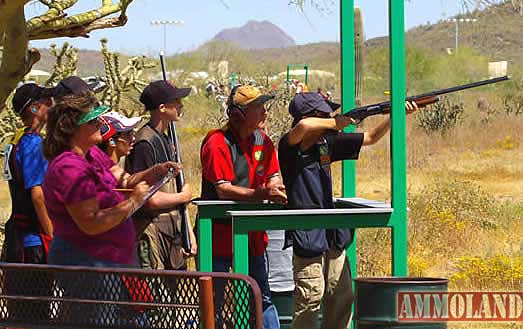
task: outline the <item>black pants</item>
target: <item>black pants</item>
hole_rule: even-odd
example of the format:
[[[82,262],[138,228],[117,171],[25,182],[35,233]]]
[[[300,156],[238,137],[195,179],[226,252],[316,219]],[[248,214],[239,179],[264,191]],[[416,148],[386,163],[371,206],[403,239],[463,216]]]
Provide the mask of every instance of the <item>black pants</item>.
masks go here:
[[[7,293],[12,296],[41,297],[45,298],[50,296],[52,287],[53,279],[51,273],[38,271],[21,271],[19,270],[13,271],[8,270],[4,272]],[[49,316],[49,302],[43,301],[26,301],[9,300],[8,305],[8,312],[9,320],[17,322],[23,321],[28,324],[34,324],[47,323]],[[23,248],[24,263],[39,264],[45,264],[46,257],[43,246],[36,246]]]

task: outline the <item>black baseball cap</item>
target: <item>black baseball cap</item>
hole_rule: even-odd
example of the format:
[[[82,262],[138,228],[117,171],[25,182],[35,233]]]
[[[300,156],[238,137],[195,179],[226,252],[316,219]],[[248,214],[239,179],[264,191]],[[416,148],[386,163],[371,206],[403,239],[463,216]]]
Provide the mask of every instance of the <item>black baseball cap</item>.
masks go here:
[[[291,101],[289,107],[289,113],[294,117],[300,117],[304,115],[313,111],[320,111],[326,113],[331,113],[337,110],[342,105],[326,100],[324,96],[319,93],[315,92],[305,92],[303,93],[297,93]]]
[[[12,102],[14,112],[19,115],[32,103],[43,99],[53,97],[55,92],[54,88],[46,88],[39,85],[35,83],[27,83],[17,88],[13,97]]]
[[[191,88],[178,88],[169,81],[162,80],[158,80],[150,83],[143,91],[140,97],[140,102],[142,102],[149,111],[157,109],[161,104],[167,104],[172,102],[178,99],[183,98],[189,95],[191,91]]]
[[[79,95],[83,94],[87,92],[92,92],[94,89],[81,78],[77,76],[70,76],[61,80],[54,88],[54,93],[56,97],[62,97],[68,95]]]

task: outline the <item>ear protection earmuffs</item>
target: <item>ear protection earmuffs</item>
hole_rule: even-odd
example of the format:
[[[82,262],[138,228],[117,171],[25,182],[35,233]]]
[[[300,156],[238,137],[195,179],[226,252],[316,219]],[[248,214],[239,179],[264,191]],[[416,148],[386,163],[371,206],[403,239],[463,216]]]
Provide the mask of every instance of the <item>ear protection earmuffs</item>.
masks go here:
[[[237,89],[242,85],[235,85],[232,90],[229,97],[227,103],[227,115],[230,119],[233,115],[237,114],[243,119],[245,118],[245,114],[244,109],[243,109],[239,106],[235,104],[234,103],[234,98],[237,91]]]

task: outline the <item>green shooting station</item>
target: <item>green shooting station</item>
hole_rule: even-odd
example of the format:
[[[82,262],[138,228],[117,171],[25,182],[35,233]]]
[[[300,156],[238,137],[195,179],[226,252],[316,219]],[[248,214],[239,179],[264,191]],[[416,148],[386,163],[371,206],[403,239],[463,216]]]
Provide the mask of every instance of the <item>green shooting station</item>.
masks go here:
[[[286,79],[286,83],[289,84],[291,81],[291,71],[296,68],[303,69],[305,72],[305,84],[308,85],[308,78],[309,68],[308,64],[288,64],[287,67]]]
[[[389,0],[390,57],[392,117],[391,142],[391,204],[356,198],[356,173],[354,161],[345,161],[342,167],[343,197],[335,200],[335,209],[285,210],[282,206],[266,203],[240,203],[229,201],[195,201],[198,208],[199,245],[200,249],[199,266],[200,271],[212,271],[212,220],[231,219],[233,227],[233,271],[239,273],[248,274],[248,232],[260,230],[283,230],[325,228],[348,228],[361,229],[371,227],[383,227],[391,229],[392,239],[392,262],[391,275],[396,276],[407,276],[407,202],[406,179],[406,154],[405,71],[404,0]],[[355,69],[354,0],[340,0],[340,13],[342,92],[342,108],[346,111],[355,108]],[[353,277],[356,277],[356,236],[347,253],[350,260]],[[287,69],[289,79],[290,65]],[[351,127],[348,132],[355,128]]]

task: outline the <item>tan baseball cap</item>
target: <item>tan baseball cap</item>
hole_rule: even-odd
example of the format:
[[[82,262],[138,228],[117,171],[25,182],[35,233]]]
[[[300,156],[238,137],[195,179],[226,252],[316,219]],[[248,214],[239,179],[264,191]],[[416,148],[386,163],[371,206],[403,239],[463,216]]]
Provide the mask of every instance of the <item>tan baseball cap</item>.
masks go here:
[[[233,105],[241,107],[245,107],[251,105],[258,104],[262,104],[269,100],[274,98],[276,96],[263,94],[258,88],[248,85],[237,86],[237,90],[233,91],[232,104]]]

